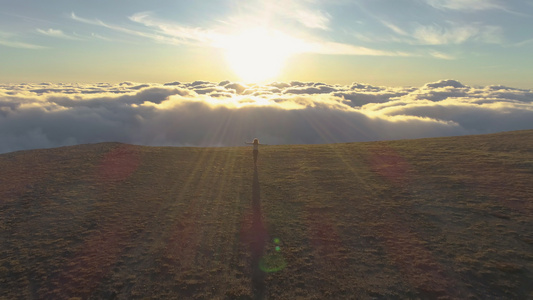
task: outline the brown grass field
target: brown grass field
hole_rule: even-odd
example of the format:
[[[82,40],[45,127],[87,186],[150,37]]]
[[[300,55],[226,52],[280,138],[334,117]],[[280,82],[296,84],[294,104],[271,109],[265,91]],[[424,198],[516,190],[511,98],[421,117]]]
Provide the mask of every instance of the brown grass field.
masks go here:
[[[533,130],[488,135],[346,144],[265,146],[260,151],[257,169],[253,165],[251,147],[209,148],[144,147],[115,143],[104,143],[0,154],[0,299],[448,299],[533,299]]]

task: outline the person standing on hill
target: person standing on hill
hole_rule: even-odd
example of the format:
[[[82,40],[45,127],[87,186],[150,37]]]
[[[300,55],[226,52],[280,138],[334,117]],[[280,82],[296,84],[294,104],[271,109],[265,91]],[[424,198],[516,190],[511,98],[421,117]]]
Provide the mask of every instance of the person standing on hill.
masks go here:
[[[266,145],[264,144],[260,144],[258,139],[256,138],[255,138],[252,143],[246,142],[246,144],[250,144],[253,145],[253,153],[254,165],[258,164],[257,163],[258,153],[259,145]]]

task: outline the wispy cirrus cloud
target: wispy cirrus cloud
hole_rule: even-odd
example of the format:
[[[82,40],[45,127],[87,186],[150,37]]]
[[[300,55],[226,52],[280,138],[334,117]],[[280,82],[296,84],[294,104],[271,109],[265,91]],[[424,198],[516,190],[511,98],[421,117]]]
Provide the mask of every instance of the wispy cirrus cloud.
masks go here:
[[[408,36],[409,34],[408,32],[396,25],[388,21],[382,20],[380,20],[382,24],[391,30],[395,33],[402,36]]]
[[[393,23],[386,21],[382,21],[383,25],[399,36],[398,41],[416,45],[439,45],[462,44],[469,41],[485,43],[502,43],[503,30],[501,27],[476,23],[461,23],[448,21],[441,25],[435,24],[424,25],[419,23],[413,23],[410,30],[403,29]]]
[[[440,9],[459,10],[473,11],[480,10],[501,9],[505,8],[501,1],[495,0],[426,0],[428,4],[436,8]]]
[[[184,43],[192,42],[197,42],[209,44],[218,37],[219,34],[211,30],[198,27],[183,26],[183,25],[172,22],[161,20],[153,16],[153,14],[149,12],[141,12],[128,17],[132,21],[138,23],[150,28],[153,28],[165,36],[175,38]]]
[[[3,31],[0,31],[0,45],[13,48],[28,49],[46,49],[47,47],[35,44],[20,41],[16,38],[18,38],[16,34]]]
[[[272,0],[270,1],[246,1],[246,5],[241,5],[239,11],[234,15],[230,15],[229,19],[239,20],[246,19],[246,22],[263,22],[280,24],[294,26],[299,26],[310,29],[330,30],[330,23],[332,16],[326,11],[321,8],[320,1],[310,0]]]
[[[47,47],[39,45],[28,43],[18,41],[14,41],[0,38],[0,45],[1,45],[13,48],[28,49],[46,49]]]
[[[520,10],[512,9],[510,7],[512,3],[500,0],[425,0],[429,5],[440,10],[443,10],[469,13],[474,12],[492,10],[498,10],[515,15],[523,17],[530,17],[530,15],[526,13],[521,12]],[[528,1],[523,3],[519,3],[519,5],[531,5]]]
[[[293,11],[288,14],[290,16],[305,26],[309,28],[313,28],[325,30],[330,30],[329,25],[331,16],[328,14],[319,10],[300,9],[300,10]]]
[[[501,41],[502,31],[500,27],[475,24],[459,24],[451,22],[448,22],[448,26],[428,25],[417,25],[412,35],[416,42],[422,44],[433,45],[456,44],[460,44],[472,40],[488,43],[497,43]]]
[[[191,44],[205,46],[222,48],[226,47],[227,43],[240,38],[240,34],[239,29],[243,30],[248,29],[237,21],[227,22],[228,27],[217,27],[212,29],[208,28],[183,26],[177,23],[156,18],[153,13],[145,12],[141,12],[128,17],[131,21],[145,26],[148,31],[133,30],[123,26],[118,26],[106,23],[98,19],[88,19],[77,16],[75,13],[71,13],[71,19],[88,24],[104,27],[112,30],[146,38],[162,43],[177,44]],[[384,56],[412,56],[413,54],[407,52],[397,51],[389,51],[377,49],[350,44],[334,42],[316,38],[312,40],[296,36],[292,36],[288,33],[284,33],[275,29],[270,29],[272,35],[283,37],[282,40],[289,42],[281,46],[292,48],[292,53],[311,53],[330,54],[353,55]]]
[[[145,145],[202,146],[236,146],[256,136],[268,144],[301,143],[305,144],[415,138],[487,133],[533,128],[533,91],[500,86],[471,87],[454,80],[443,80],[418,87],[387,87],[364,84],[334,85],[316,82],[294,82],[251,85],[228,81],[218,82],[199,81],[186,83],[174,82],[163,84],[125,82],[118,84],[34,84],[0,85],[0,153],[26,149],[53,147],[76,144],[114,141]]]
[[[452,60],[456,59],[456,56],[449,54],[441,52],[440,51],[430,50],[428,54],[435,58],[447,60]]]
[[[78,37],[69,35],[64,33],[62,30],[50,28],[46,30],[38,28],[35,30],[41,34],[51,37],[63,39],[74,40],[80,40],[80,38]]]
[[[183,41],[175,38],[160,34],[149,32],[142,31],[128,28],[124,26],[120,26],[104,22],[98,19],[90,19],[81,17],[72,12],[69,17],[73,20],[87,24],[102,27],[118,32],[124,33],[130,35],[149,39],[157,42],[169,44],[182,44]]]
[[[410,56],[414,56],[415,54],[407,52],[397,51],[388,51],[382,50],[366,47],[347,44],[331,42],[309,42],[305,52],[314,53],[326,54],[349,55],[377,56],[400,56],[405,57]]]

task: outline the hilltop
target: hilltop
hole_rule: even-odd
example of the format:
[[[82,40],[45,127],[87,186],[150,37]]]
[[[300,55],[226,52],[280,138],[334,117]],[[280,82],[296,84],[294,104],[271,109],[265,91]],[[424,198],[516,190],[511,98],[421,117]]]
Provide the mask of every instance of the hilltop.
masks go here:
[[[103,143],[0,154],[0,298],[66,299],[74,297],[100,299],[178,298],[205,299],[273,299],[470,298],[475,299],[498,298],[518,299],[533,298],[533,130],[485,135],[345,144],[266,146],[260,149],[258,166],[254,169],[250,147],[218,148],[185,148],[136,146],[117,143]]]

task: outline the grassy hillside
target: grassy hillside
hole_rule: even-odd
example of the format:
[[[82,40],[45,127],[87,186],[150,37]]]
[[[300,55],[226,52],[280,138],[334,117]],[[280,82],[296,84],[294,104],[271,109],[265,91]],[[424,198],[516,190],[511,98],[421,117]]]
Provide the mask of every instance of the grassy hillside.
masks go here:
[[[0,299],[67,299],[71,298],[118,299],[297,299],[447,298],[476,299],[498,298],[533,299],[533,130],[490,135],[351,144],[266,146],[261,149],[257,169],[253,165],[251,147],[223,148],[191,148],[147,147],[107,143],[0,154]]]

